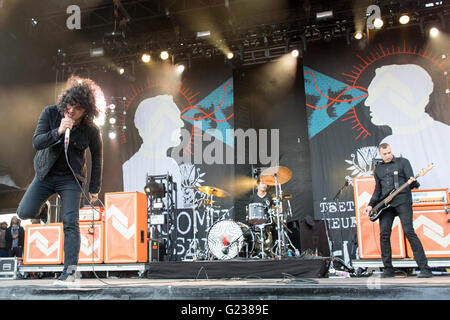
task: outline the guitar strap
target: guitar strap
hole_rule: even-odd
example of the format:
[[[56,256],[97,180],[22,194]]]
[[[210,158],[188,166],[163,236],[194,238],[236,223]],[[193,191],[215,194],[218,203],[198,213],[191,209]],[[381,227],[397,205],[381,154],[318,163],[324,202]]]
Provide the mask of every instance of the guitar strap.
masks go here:
[[[395,189],[398,189],[399,187],[399,179],[398,174],[397,161],[394,161],[394,185]]]

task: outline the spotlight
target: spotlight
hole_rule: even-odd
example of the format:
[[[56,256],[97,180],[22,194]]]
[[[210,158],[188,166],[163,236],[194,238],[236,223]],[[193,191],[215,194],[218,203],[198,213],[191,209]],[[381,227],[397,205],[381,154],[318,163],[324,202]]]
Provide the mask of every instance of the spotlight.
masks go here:
[[[380,29],[383,25],[384,23],[382,19],[381,18],[377,18],[375,19],[373,24],[376,29]]]
[[[114,110],[115,110],[115,106],[116,107],[114,104],[110,104],[109,107],[109,109]]]
[[[234,54],[232,52],[228,52],[230,53],[227,53],[227,59],[231,60],[232,58],[233,60]]]
[[[116,118],[112,117],[109,119],[109,123],[111,124],[115,124],[116,122]]]
[[[299,50],[295,49],[291,51],[291,55],[296,58],[297,57],[299,56]]]
[[[327,11],[325,11],[316,13],[316,19],[320,21],[321,20],[325,20],[333,18],[333,11],[331,10]]]
[[[431,29],[430,27],[429,34],[430,36],[434,38],[438,36],[440,32],[438,28],[436,27],[432,27]]]
[[[166,51],[162,51],[160,55],[161,59],[163,60],[167,60],[169,57],[169,53]]]
[[[164,197],[166,192],[164,184],[156,182],[154,176],[149,176],[151,177],[147,177],[147,182],[144,188],[144,192],[145,191],[147,195],[152,195],[153,198],[162,198]]]
[[[115,139],[116,137],[116,133],[114,131],[110,131],[109,134],[109,138],[111,139]]]
[[[203,38],[207,38],[211,36],[211,32],[209,30],[207,31],[201,31],[196,33],[196,38],[198,39]]]
[[[400,24],[405,24],[409,23],[410,19],[409,15],[405,14],[402,14],[399,19]]]
[[[38,21],[34,18],[32,18],[31,20],[31,24],[34,28],[38,23]]]
[[[180,74],[181,73],[184,71],[185,67],[183,64],[181,64],[177,66],[177,70]]]
[[[145,63],[146,63],[150,62],[151,58],[151,56],[149,54],[145,53],[143,55],[142,53],[141,60]]]
[[[100,47],[96,48],[91,48],[90,51],[90,57],[99,57],[104,56],[104,49],[103,47]]]
[[[119,74],[122,74],[120,75],[124,74],[125,70],[124,68],[120,67],[118,70]]]
[[[354,33],[354,38],[357,40],[361,40],[364,36],[364,34],[360,31],[358,31]]]

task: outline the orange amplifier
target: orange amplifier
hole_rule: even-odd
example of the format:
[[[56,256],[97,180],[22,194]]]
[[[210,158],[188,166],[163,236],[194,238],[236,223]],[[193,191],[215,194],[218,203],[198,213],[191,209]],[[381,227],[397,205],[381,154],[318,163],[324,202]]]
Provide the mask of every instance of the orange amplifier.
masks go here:
[[[417,208],[413,208],[413,225],[416,233],[419,238],[420,239],[427,257],[446,258],[450,258],[450,231],[449,224],[450,215],[448,214],[450,207],[447,205],[442,205],[440,206],[432,206]],[[412,258],[413,254],[409,242],[407,244],[407,256]]]
[[[412,190],[413,209],[422,207],[427,206],[431,206],[446,205],[450,204],[450,198],[449,193],[447,188],[443,188],[439,189],[424,189]]]
[[[136,192],[118,192],[116,193],[105,193],[105,200],[105,263],[123,263],[148,262],[147,212],[147,198],[144,193]]]
[[[63,243],[64,239],[62,223],[51,223],[46,225],[36,224],[27,225],[24,227],[25,231],[23,264],[27,265],[32,264],[61,264],[63,260]]]
[[[375,179],[372,177],[358,177],[353,180],[354,190],[355,213],[356,215],[359,256],[362,259],[376,259],[381,258],[380,237],[379,219],[372,223],[367,215],[364,214],[364,210],[367,206],[375,189]],[[391,238],[392,258],[406,258],[405,238],[399,217],[395,217],[393,224]]]
[[[95,207],[93,208],[89,206],[90,207],[81,207],[79,210],[79,221],[93,221],[91,220],[97,221],[101,221],[103,220],[104,212],[104,208],[102,207]]]
[[[82,222],[79,224],[80,230],[80,243],[79,260],[78,260],[80,264],[87,263],[102,263],[104,260],[104,222],[98,221],[93,224],[90,222]]]

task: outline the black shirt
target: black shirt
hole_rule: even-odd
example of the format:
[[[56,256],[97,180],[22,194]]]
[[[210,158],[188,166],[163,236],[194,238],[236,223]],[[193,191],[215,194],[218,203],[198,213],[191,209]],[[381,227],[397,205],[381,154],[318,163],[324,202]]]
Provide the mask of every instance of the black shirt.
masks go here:
[[[261,203],[268,207],[269,207],[273,205],[273,202],[269,193],[265,193],[267,194],[263,197],[262,198],[258,196],[259,195],[255,192],[250,198],[249,200],[249,204],[254,203]]]
[[[34,169],[39,180],[43,180],[47,175],[57,172],[64,172],[65,168],[64,142],[64,135],[58,136],[58,130],[61,120],[65,116],[58,109],[56,105],[45,107],[41,114],[32,140],[33,146],[37,151],[34,160]],[[101,187],[101,183],[103,163],[103,156],[102,139],[99,128],[91,122],[83,121],[79,125],[74,127],[70,135],[70,140],[68,150],[68,159],[78,179],[83,183],[87,180],[86,154],[88,147],[91,154],[91,173],[89,185],[89,193],[98,193]],[[57,167],[53,167],[57,161]]]
[[[398,170],[398,188],[408,181],[410,177],[414,177],[413,171],[410,162],[405,158],[399,157],[395,157],[388,163],[382,162],[376,165],[374,172],[374,176],[376,184],[374,192],[369,203],[372,207],[384,198],[395,188],[394,183],[394,172]],[[418,183],[413,182],[410,186],[406,188],[395,197],[390,203],[392,207],[407,203],[412,204],[411,187],[417,187]]]

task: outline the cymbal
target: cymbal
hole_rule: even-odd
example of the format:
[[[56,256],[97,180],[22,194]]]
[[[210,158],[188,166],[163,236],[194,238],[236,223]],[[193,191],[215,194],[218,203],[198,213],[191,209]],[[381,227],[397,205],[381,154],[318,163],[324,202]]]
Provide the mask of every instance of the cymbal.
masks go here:
[[[278,184],[283,184],[287,182],[291,179],[292,175],[292,171],[286,167],[282,166],[274,166],[276,167],[272,167],[268,168],[261,172],[260,180],[266,184],[267,185],[276,185],[276,181]],[[278,180],[275,180],[275,174],[277,179]]]
[[[290,194],[283,194],[283,195],[282,199],[285,200],[291,199],[292,197],[292,195]],[[274,196],[273,195],[272,200],[275,200],[276,198],[276,196]]]
[[[203,186],[197,188],[199,191],[204,193],[208,195],[213,195],[217,197],[229,197],[229,193],[219,188],[208,186]]]

